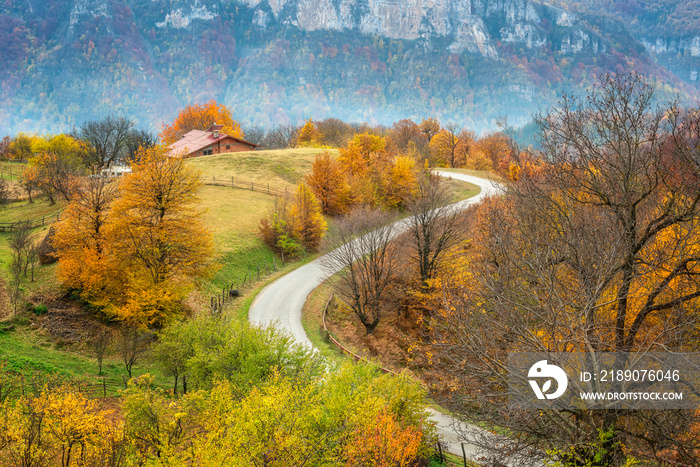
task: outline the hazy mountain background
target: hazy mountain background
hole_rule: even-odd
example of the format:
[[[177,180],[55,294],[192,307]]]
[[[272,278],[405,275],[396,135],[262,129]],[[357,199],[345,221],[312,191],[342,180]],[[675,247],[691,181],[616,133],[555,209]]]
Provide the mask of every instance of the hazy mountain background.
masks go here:
[[[241,122],[265,126],[331,116],[347,120],[387,124],[402,118],[437,117],[444,122],[454,121],[478,131],[493,128],[497,118],[507,116],[510,124],[524,124],[534,112],[555,102],[561,92],[581,92],[606,71],[636,71],[648,76],[662,100],[679,96],[685,103],[695,103],[700,95],[700,0],[684,1],[656,0],[552,0],[551,4],[517,0],[0,0],[0,135],[19,131],[64,132],[86,120],[114,114],[132,118],[153,131],[185,105],[214,99],[227,105]]]

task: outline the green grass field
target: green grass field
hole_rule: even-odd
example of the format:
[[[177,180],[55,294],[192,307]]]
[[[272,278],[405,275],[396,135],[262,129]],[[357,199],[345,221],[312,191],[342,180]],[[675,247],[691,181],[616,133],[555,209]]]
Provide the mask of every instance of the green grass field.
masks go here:
[[[0,161],[0,177],[2,177],[9,180],[16,181],[21,174],[28,165],[25,163],[21,163],[4,161]]]
[[[114,342],[103,362],[103,376],[99,376],[96,358],[88,353],[86,349],[64,348],[60,341],[54,341],[25,326],[17,326],[12,332],[0,332],[0,365],[5,364],[4,369],[27,378],[38,377],[40,382],[44,380],[53,384],[59,381],[79,383],[93,395],[102,394],[102,378],[106,379],[107,395],[116,395],[117,390],[124,388],[123,376],[129,378],[116,349],[118,343]],[[157,385],[168,388],[171,382],[151,361],[147,356],[143,356],[132,368],[132,374],[136,376],[148,373],[154,376]]]

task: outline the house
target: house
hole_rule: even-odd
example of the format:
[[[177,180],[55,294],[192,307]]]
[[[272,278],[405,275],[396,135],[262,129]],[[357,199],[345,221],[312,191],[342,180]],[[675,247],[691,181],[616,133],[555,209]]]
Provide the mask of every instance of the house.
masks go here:
[[[132,170],[130,167],[123,165],[113,165],[101,170],[101,176],[103,177],[114,178],[123,176],[132,172]]]
[[[187,158],[208,155],[233,152],[251,151],[260,147],[255,144],[239,138],[219,133],[224,126],[214,124],[205,131],[197,130],[193,130],[182,136],[182,138],[169,146],[170,154],[175,155],[177,154]]]

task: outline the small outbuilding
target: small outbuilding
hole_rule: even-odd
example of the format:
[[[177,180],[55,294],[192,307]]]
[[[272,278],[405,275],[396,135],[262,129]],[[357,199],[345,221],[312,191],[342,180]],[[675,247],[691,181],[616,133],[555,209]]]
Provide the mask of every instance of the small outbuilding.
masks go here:
[[[216,154],[235,152],[250,151],[256,150],[260,147],[255,144],[239,138],[220,133],[223,125],[213,125],[205,131],[197,130],[193,130],[182,136],[182,138],[169,146],[170,154],[180,154],[188,158]]]

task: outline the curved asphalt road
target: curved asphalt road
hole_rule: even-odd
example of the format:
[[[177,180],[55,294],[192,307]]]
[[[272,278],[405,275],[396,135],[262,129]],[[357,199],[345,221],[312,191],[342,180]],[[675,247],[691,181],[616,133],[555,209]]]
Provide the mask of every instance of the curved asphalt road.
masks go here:
[[[313,347],[304,330],[301,322],[302,310],[308,295],[326,279],[337,272],[322,267],[323,256],[291,272],[265,287],[256,297],[249,310],[249,319],[251,323],[263,326],[275,325],[291,334],[297,342]],[[469,459],[476,461],[483,455],[475,443],[478,437],[483,436],[491,437],[489,433],[474,426],[463,424],[457,432],[454,428],[459,422],[448,416],[432,410],[431,419],[436,422],[439,436],[448,447],[448,451],[461,456],[462,451],[460,443],[464,443],[464,448]],[[462,210],[471,205],[479,202],[486,196],[498,193],[501,189],[491,181],[468,175],[436,170],[437,174],[478,185],[482,190],[475,196],[452,205],[455,209]],[[393,236],[406,230],[407,226],[404,219],[394,224]],[[522,466],[527,464],[513,459],[508,465]]]

